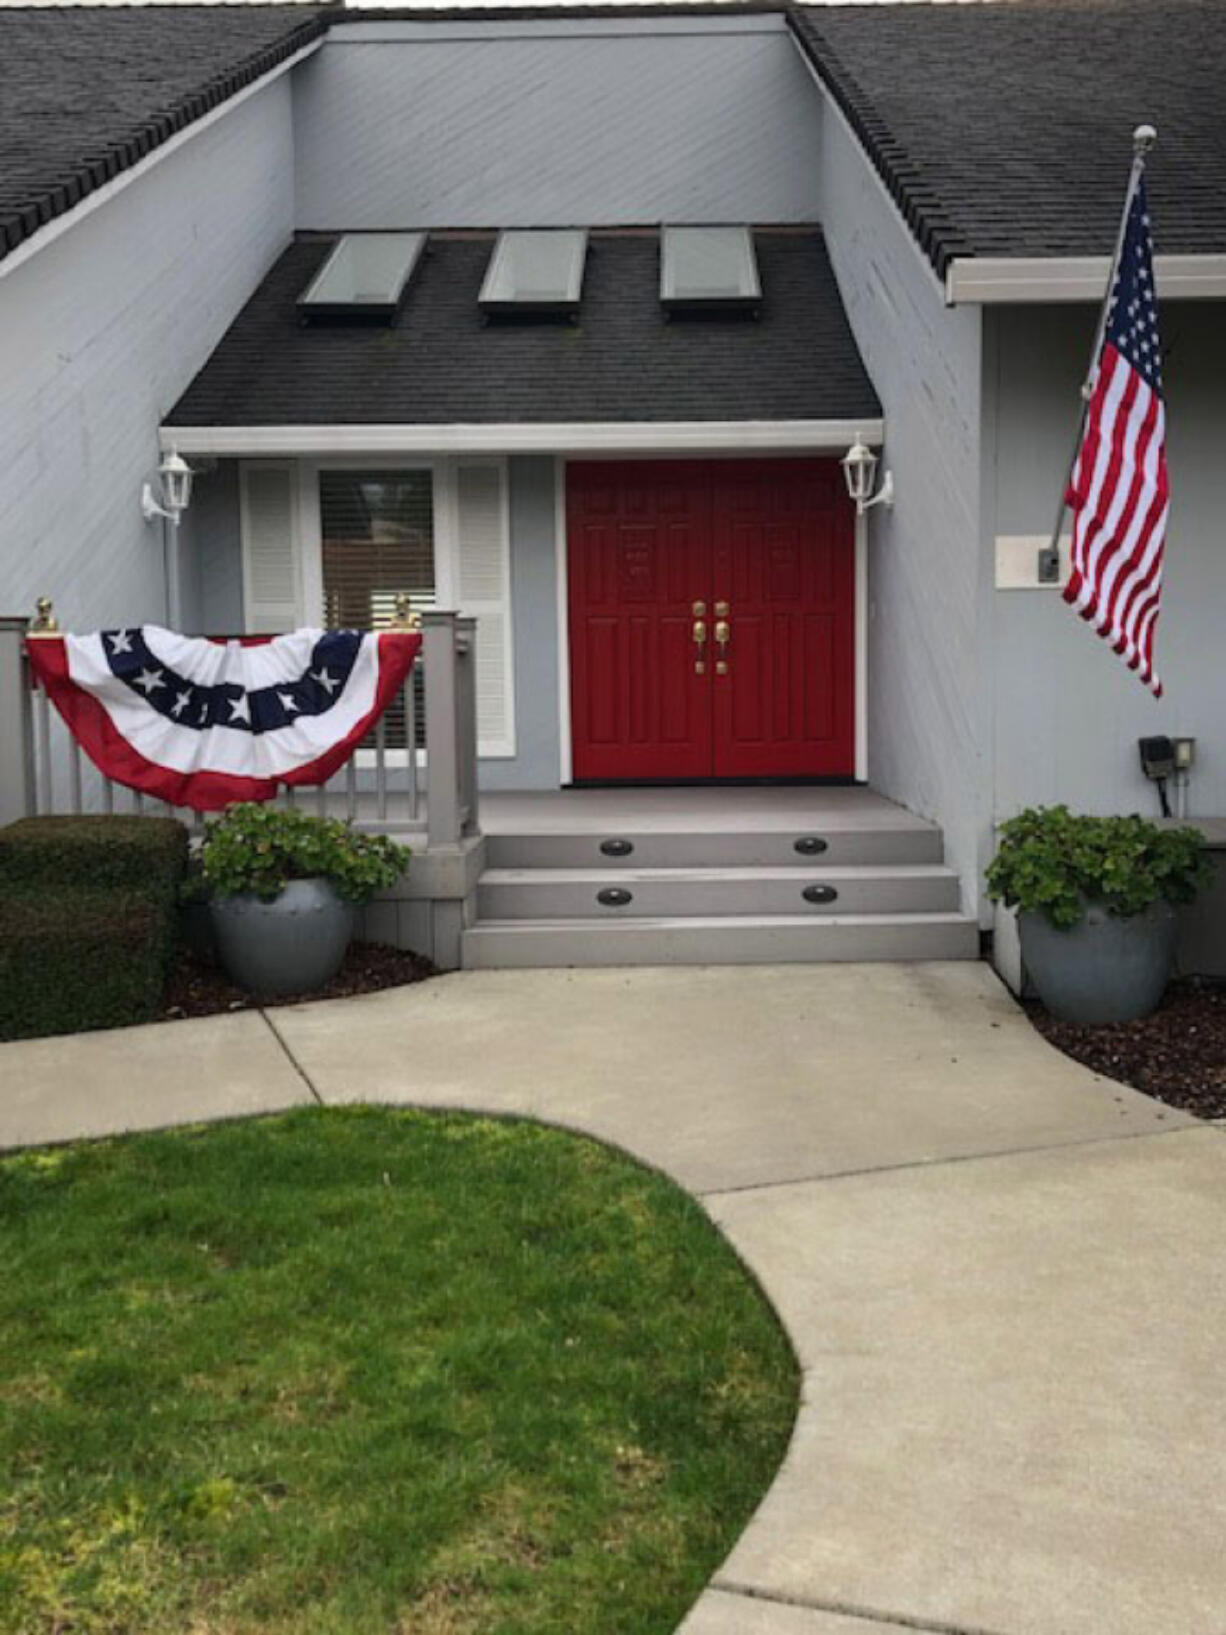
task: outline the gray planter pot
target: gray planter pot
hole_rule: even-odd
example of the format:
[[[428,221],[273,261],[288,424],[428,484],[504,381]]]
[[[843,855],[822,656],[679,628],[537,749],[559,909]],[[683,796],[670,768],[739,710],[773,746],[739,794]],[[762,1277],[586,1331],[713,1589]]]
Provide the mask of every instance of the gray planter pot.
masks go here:
[[[1082,922],[1067,931],[1053,927],[1043,915],[1030,912],[1019,913],[1021,949],[1026,970],[1040,999],[1054,1016],[1083,1025],[1129,1021],[1148,1014],[1159,1004],[1173,968],[1177,925],[1175,908],[1161,900],[1139,915],[1123,918],[1111,916],[1100,903],[1088,903]]]
[[[326,984],[339,970],[353,931],[353,907],[338,896],[326,878],[291,881],[276,899],[268,903],[248,894],[211,900],[209,907],[221,961],[233,981],[253,993],[272,997],[310,992]]]

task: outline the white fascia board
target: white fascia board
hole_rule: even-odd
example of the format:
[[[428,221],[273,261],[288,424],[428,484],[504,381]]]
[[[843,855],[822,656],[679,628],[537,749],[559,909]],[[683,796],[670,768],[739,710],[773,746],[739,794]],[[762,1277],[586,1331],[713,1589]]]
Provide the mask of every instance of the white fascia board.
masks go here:
[[[400,453],[588,454],[780,451],[841,454],[858,435],[866,444],[881,445],[885,426],[880,418],[857,420],[710,422],[659,422],[423,425],[185,426],[164,425],[160,431],[161,446],[188,455],[226,457]]]
[[[30,258],[142,177],[188,142],[201,134],[322,47],[325,35],[315,39],[200,117],[182,128],[131,166],[88,194],[69,210],[47,222],[0,261],[0,280]]]
[[[1110,268],[1108,256],[1055,258],[1014,258],[954,257],[946,272],[946,304],[1015,304],[1102,301]],[[1226,299],[1226,254],[1158,255],[1154,261],[1159,298],[1170,300]]]

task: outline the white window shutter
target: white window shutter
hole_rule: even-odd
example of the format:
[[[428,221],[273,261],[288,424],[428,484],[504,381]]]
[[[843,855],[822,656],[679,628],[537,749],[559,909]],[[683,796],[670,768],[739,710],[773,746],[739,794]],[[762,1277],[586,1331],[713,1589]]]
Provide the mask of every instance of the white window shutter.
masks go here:
[[[300,623],[297,524],[297,473],[293,462],[260,462],[244,462],[241,467],[241,500],[244,611],[246,633],[280,633],[293,630]]]
[[[476,617],[476,680],[479,754],[511,757],[515,751],[512,636],[510,598],[510,569],[505,464],[491,461],[458,461],[455,468],[455,517],[457,541],[457,597],[460,613]]]

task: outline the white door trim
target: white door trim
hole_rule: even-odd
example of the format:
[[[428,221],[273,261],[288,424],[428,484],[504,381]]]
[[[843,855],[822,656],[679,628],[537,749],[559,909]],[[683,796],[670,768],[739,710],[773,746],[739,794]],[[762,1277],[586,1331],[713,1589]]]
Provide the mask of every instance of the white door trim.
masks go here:
[[[557,619],[559,760],[559,776],[562,787],[569,785],[573,778],[573,754],[570,677],[568,554],[566,492],[566,457],[558,454],[554,461],[554,511]]]

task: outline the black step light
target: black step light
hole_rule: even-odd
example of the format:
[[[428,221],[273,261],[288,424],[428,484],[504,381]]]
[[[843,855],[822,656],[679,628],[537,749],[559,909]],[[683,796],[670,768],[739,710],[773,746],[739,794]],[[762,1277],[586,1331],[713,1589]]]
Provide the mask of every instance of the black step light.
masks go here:
[[[605,856],[621,858],[631,855],[634,849],[633,843],[623,838],[610,838],[600,844],[600,852]]]
[[[629,905],[632,901],[632,893],[624,888],[614,887],[606,887],[597,892],[597,902],[601,905],[607,907],[623,907]]]
[[[809,903],[822,905],[834,902],[837,898],[838,892],[832,885],[816,883],[804,888],[802,894],[805,901]]]
[[[824,853],[828,848],[828,842],[821,837],[809,835],[799,837],[794,843],[794,851],[803,856],[815,856]]]

